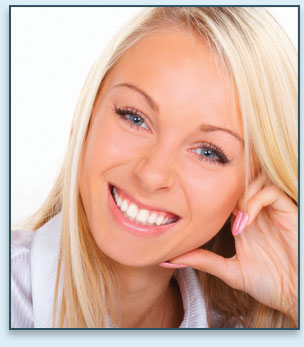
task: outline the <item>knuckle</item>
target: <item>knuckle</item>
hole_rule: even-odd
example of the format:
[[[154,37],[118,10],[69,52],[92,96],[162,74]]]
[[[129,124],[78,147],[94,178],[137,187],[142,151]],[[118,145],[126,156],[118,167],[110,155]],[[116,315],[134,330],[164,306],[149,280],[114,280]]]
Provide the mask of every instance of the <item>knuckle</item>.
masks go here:
[[[238,203],[238,206],[242,209],[244,205],[245,201],[244,197],[240,198],[240,199]]]
[[[275,195],[279,194],[280,192],[279,188],[275,185],[274,184],[270,184],[268,185],[264,188],[265,192],[265,193]]]
[[[253,208],[255,208],[258,204],[259,206],[259,201],[256,196],[254,197],[248,201],[247,206],[247,210],[248,212],[253,210]]]

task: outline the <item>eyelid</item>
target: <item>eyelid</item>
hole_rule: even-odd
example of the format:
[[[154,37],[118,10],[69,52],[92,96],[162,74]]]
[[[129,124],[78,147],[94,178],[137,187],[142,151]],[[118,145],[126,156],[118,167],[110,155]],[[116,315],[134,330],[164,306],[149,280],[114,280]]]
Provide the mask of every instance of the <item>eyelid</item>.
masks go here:
[[[139,111],[136,107],[132,106],[117,106],[115,103],[113,109],[114,113],[121,117],[124,121],[129,122],[124,116],[127,114],[130,114],[141,117],[147,125],[149,128],[150,129],[146,129],[139,126],[134,123],[133,122],[133,126],[134,126],[141,129],[146,131],[151,132],[151,125],[150,127],[151,122],[147,116],[141,111]]]
[[[223,150],[223,149],[209,141],[207,142],[201,142],[197,143],[195,147],[192,148],[188,151],[190,151],[196,155],[197,155],[198,159],[201,160],[207,161],[215,164],[226,165],[230,164],[231,161],[227,156]],[[212,159],[203,156],[193,151],[201,148],[206,148],[211,150],[217,155],[219,159]]]
[[[195,147],[188,150],[193,153],[197,156],[199,160],[202,160],[216,164],[224,166],[224,165],[228,165],[231,161],[226,155],[224,151],[218,146],[209,141],[207,142],[201,142],[197,143]],[[113,110],[115,115],[120,117],[121,121],[122,120],[129,125],[128,126],[132,128],[135,127],[137,131],[139,130],[151,132],[151,129],[144,128],[137,124],[132,122],[124,116],[128,114],[141,117],[145,123],[150,120],[143,112],[139,111],[136,107],[124,106],[120,107],[115,104]],[[206,148],[214,152],[218,159],[210,159],[193,151],[202,148]]]

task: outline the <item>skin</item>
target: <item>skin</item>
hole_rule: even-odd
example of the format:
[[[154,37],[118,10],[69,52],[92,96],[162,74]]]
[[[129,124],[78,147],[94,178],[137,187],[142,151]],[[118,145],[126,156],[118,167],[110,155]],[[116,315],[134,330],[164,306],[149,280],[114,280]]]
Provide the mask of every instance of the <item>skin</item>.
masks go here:
[[[296,328],[298,324],[298,208],[279,188],[272,184],[265,185],[266,175],[261,173],[251,183],[249,187],[249,198],[247,206],[248,221],[235,237],[236,256],[227,259],[210,252],[202,250],[195,250],[171,260],[175,264],[182,263],[202,271],[206,271],[221,279],[231,287],[246,292],[258,301],[283,313],[293,321]],[[238,209],[245,211],[244,197],[239,201]]]
[[[101,251],[116,262],[119,269],[119,279],[122,284],[123,292],[121,305],[123,309],[121,327],[178,327],[183,317],[183,308],[179,292],[171,279],[174,269],[162,268],[158,263],[174,259],[176,264],[186,261],[176,257],[189,253],[188,264],[199,269],[200,259],[193,263],[190,251],[195,250],[215,236],[230,216],[238,207],[244,192],[245,175],[242,122],[232,83],[223,68],[215,62],[215,58],[205,43],[193,34],[170,29],[149,35],[126,52],[106,77],[96,100],[81,160],[80,181],[80,191],[91,232]],[[127,232],[113,219],[108,206],[108,183],[114,184],[141,202],[177,214],[182,219],[174,227],[157,237],[145,238]],[[134,107],[144,115],[145,123],[137,128],[118,117],[114,110],[115,105],[119,107]],[[207,157],[197,150],[211,143],[220,148],[229,160],[227,165],[220,165],[214,151],[212,159]],[[119,84],[130,84],[144,91],[153,102],[153,106],[139,91]],[[167,292],[170,309],[163,320]],[[210,127],[224,128],[229,131],[216,130]]]
[[[149,266],[169,259],[204,244],[218,232],[232,212],[243,192],[244,172],[243,143],[224,131],[204,132],[198,130],[202,124],[228,128],[242,137],[241,120],[231,87],[226,81],[223,71],[218,71],[212,55],[207,47],[198,39],[185,33],[171,31],[164,34],[154,34],[142,40],[138,45],[127,52],[107,77],[96,101],[83,154],[83,162],[80,183],[81,194],[92,232],[102,251],[119,263],[130,266]],[[108,208],[107,197],[107,186],[109,182],[116,185],[141,202],[170,211],[180,216],[181,220],[176,227],[161,235],[152,239],[144,239],[127,233],[114,222]],[[143,127],[139,129],[131,128],[114,113],[113,109],[115,104],[121,107],[134,106],[146,115],[148,130]],[[207,143],[211,142],[222,148],[231,161],[230,165],[222,166],[215,161],[210,162],[197,154],[189,151],[196,149],[202,141]],[[138,87],[146,92],[158,106],[159,112],[155,111],[141,94],[127,87],[114,87],[122,83],[129,83]]]

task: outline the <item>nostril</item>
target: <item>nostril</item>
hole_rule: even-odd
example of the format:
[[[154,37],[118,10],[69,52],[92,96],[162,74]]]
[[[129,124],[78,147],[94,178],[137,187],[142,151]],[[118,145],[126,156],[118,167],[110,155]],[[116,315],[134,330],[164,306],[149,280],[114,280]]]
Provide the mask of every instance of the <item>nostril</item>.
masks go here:
[[[167,159],[168,155],[161,155],[159,152],[158,154],[148,153],[148,157],[143,158],[137,165],[134,172],[137,180],[143,189],[150,192],[163,191],[170,189],[173,183],[172,159],[168,158]]]

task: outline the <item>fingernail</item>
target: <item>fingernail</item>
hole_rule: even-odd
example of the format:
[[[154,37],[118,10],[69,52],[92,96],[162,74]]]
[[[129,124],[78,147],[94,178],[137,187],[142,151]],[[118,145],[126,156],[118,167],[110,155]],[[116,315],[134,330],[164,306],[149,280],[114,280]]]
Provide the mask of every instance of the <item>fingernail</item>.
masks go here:
[[[240,221],[238,229],[237,234],[238,235],[242,233],[246,227],[248,220],[249,216],[248,213],[245,213],[243,216],[242,220]]]
[[[235,219],[232,229],[232,233],[233,235],[237,235],[240,222],[243,215],[241,211],[238,211],[238,213]]]
[[[183,268],[188,267],[188,265],[182,264],[173,264],[169,262],[163,262],[159,263],[160,266],[168,268]]]

